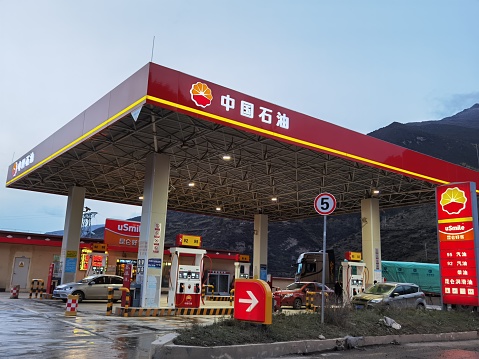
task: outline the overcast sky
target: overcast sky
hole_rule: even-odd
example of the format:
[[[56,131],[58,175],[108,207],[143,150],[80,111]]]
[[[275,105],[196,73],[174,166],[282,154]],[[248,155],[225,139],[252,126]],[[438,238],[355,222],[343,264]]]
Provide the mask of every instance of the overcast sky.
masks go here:
[[[96,101],[152,59],[157,63],[247,94],[365,134],[396,121],[404,123],[440,119],[454,114],[479,102],[479,0],[448,1],[434,0],[371,1],[367,0],[333,1],[312,0],[308,1],[207,1],[107,1],[44,1],[0,0],[0,180],[0,229],[40,233],[63,229],[67,198],[5,188],[8,166]],[[141,214],[141,208],[86,200],[85,204],[98,214],[91,224],[103,224],[106,218],[126,219]]]

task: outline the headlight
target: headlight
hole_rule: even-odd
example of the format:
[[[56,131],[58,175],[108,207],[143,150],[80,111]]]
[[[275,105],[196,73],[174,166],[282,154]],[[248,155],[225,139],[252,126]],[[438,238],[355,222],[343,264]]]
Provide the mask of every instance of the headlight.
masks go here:
[[[378,303],[382,302],[383,299],[381,298],[379,299],[374,299],[370,300],[370,303]]]
[[[282,298],[288,298],[293,296],[293,294],[287,294]]]

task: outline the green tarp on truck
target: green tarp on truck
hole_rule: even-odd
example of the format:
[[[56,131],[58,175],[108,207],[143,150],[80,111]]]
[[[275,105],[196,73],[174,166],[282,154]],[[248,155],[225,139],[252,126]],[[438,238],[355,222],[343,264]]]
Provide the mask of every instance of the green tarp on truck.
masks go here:
[[[386,282],[408,282],[418,284],[425,294],[435,294],[440,295],[441,291],[440,279],[439,264],[422,263],[414,262],[381,261],[382,269],[382,275]]]

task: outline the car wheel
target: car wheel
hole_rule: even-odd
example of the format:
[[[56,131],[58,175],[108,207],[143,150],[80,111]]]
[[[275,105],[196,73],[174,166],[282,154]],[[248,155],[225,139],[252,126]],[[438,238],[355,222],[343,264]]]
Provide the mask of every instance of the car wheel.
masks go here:
[[[302,301],[301,298],[296,298],[293,303],[293,308],[296,309],[301,309],[302,305]]]
[[[471,305],[457,305],[456,309],[462,311],[471,312],[475,311],[476,307],[475,307]]]
[[[73,295],[77,295],[78,297],[78,303],[81,303],[85,298],[85,296],[83,292],[79,291],[76,291],[71,294]]]
[[[418,305],[417,303],[416,309],[421,310],[425,310],[425,305],[421,303],[419,303]]]

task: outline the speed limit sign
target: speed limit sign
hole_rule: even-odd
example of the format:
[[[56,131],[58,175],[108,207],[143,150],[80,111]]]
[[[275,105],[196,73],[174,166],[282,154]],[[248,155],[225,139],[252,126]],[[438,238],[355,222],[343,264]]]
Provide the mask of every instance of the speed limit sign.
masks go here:
[[[336,207],[336,200],[334,196],[332,194],[328,193],[321,193],[315,198],[314,203],[314,207],[317,213],[321,214],[322,215],[328,215],[332,213],[335,209]]]

